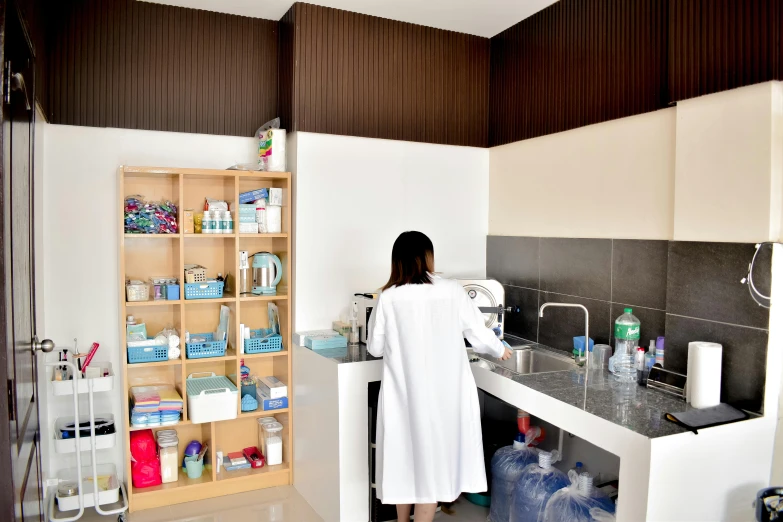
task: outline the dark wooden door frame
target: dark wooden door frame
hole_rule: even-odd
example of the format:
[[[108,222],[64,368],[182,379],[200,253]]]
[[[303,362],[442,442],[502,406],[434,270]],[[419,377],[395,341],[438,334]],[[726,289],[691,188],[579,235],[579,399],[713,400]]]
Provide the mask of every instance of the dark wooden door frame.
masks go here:
[[[6,213],[0,211],[0,344],[0,385],[6,383],[6,400],[0,400],[0,521],[14,521],[16,516],[15,504],[17,491],[13,481],[13,462],[9,419],[12,397],[12,377],[9,373],[8,344],[13,342],[13,323],[9,323],[9,306],[12,302],[9,294],[12,289],[8,285],[11,267],[4,251],[10,247],[10,238],[6,236]],[[4,65],[6,60],[5,47],[7,36],[6,25],[11,16],[17,19],[23,36],[30,50],[31,56],[35,60],[35,49],[24,17],[16,0],[0,0],[0,87],[4,87],[6,80],[6,71]],[[4,111],[0,110],[0,209],[10,205],[10,194],[5,194],[6,178],[11,174],[5,171],[4,123]],[[33,80],[29,86],[32,117],[30,133],[30,146],[34,147],[36,110],[35,101],[35,81],[33,68]],[[34,191],[34,154],[30,153],[30,191]],[[37,455],[38,476],[42,481],[40,457],[40,440],[35,440]],[[31,274],[31,296],[34,300],[35,278],[33,270]],[[0,104],[4,104],[5,88],[0,88]],[[30,258],[34,260],[34,241],[30,241]],[[35,414],[40,414],[37,406]],[[33,325],[36,318],[32,317]]]

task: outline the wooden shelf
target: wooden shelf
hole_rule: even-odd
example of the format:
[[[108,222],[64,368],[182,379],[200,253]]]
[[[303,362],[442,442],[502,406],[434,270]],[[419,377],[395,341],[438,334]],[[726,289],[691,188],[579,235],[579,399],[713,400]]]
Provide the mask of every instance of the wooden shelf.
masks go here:
[[[232,238],[237,238],[237,233],[227,234],[212,234],[194,233],[192,234],[184,234],[184,237],[190,239],[188,238],[210,239],[210,238],[214,239],[218,239],[225,238],[225,239]]]
[[[196,299],[185,299],[184,302],[189,305],[194,304],[224,303],[235,302],[236,298],[233,294],[229,293],[224,293],[222,298]]]
[[[237,346],[239,325],[245,322],[260,328],[267,327],[267,302],[278,302],[284,346],[291,346],[293,312],[289,289],[293,287],[292,244],[293,232],[291,173],[182,168],[120,166],[117,229],[121,237],[119,244],[119,335],[124,340],[126,315],[132,314],[145,322],[151,334],[171,324],[184,340],[184,332],[206,332],[215,330],[221,304],[231,309],[229,347],[223,357],[186,359],[186,346],[182,343],[180,359],[129,365],[125,349],[121,351],[123,411],[115,416],[124,420],[119,423],[127,452],[131,432],[143,430],[174,429],[180,434],[180,454],[189,440],[197,440],[210,445],[208,460],[214,464],[199,479],[191,480],[180,470],[178,482],[147,488],[130,487],[132,480],[129,463],[125,461],[123,481],[129,485],[127,492],[130,512],[254,490],[292,484],[293,416],[290,408],[237,414],[237,419],[197,424],[185,419],[172,426],[130,427],[129,389],[133,384],[173,384],[183,398],[183,418],[188,418],[187,376],[204,370],[236,378],[240,372],[240,357],[252,362],[252,368],[267,375],[274,375],[293,387],[290,351],[239,355]],[[184,234],[181,221],[179,234],[130,234],[124,230],[124,197],[133,194],[143,194],[152,200],[169,200],[177,203],[180,221],[185,209],[200,209],[206,197],[238,202],[240,192],[263,187],[283,189],[282,232],[275,234],[242,234],[238,232],[239,220],[235,218],[233,234]],[[204,265],[212,276],[220,272],[236,277],[239,265],[238,250],[270,250],[280,257],[284,272],[276,295],[242,295],[225,292],[221,298],[184,300],[183,272],[187,263]],[[216,474],[213,451],[237,450],[257,442],[257,418],[276,416],[285,426],[283,433],[284,465]],[[180,300],[126,302],[125,283],[127,279],[147,280],[158,275],[180,278]]]
[[[161,306],[178,305],[182,303],[182,300],[152,300],[150,301],[136,301],[132,302],[126,301],[125,304],[126,307],[138,307]]]
[[[179,233],[173,234],[161,234],[163,233],[155,234],[131,233],[125,233],[124,235],[125,239],[133,238],[156,239],[164,239],[179,238],[183,236]]]
[[[248,468],[231,471],[227,471],[224,467],[217,476],[217,482],[224,482],[243,479],[260,475],[264,475],[285,473],[286,474],[290,472],[290,467],[288,463],[274,466],[264,466],[260,468]]]
[[[191,425],[192,423],[188,420],[181,420],[179,423],[171,425],[161,426],[150,426],[138,427],[128,426],[128,430],[132,432],[133,431],[139,431],[149,429],[175,429],[182,426]]]
[[[287,300],[289,295],[285,294],[278,294],[276,295],[264,295],[242,296],[239,301],[245,302],[260,301],[264,301]]]
[[[289,354],[288,350],[283,350],[276,352],[271,352],[251,354],[246,353],[239,356],[247,360],[252,359],[266,358],[275,357],[286,356]]]
[[[285,233],[272,234],[268,233],[264,234],[260,233],[259,234],[249,233],[240,233],[239,236],[241,238],[257,239],[270,238],[287,238],[289,234]]]
[[[240,413],[237,418],[254,418],[261,417],[272,416],[280,414],[289,413],[289,408],[280,409],[268,411],[257,410],[252,412]],[[229,422],[227,421],[221,421],[224,422]]]
[[[128,370],[148,368],[153,367],[169,366],[173,366],[182,364],[182,358],[170,360],[142,363],[128,363]]]

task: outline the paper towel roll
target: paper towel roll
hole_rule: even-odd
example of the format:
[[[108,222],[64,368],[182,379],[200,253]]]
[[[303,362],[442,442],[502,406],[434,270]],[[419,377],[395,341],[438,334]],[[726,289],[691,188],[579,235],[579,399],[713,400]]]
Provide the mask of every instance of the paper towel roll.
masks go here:
[[[177,359],[180,357],[181,352],[179,348],[174,347],[174,348],[170,347],[168,351],[168,357],[170,360]]]
[[[173,334],[169,336],[168,341],[168,346],[171,348],[178,348],[180,345],[180,340],[179,336]]]
[[[687,380],[686,399],[694,408],[705,408],[720,405],[722,358],[722,345],[708,342],[691,342],[688,347]]]
[[[281,233],[282,229],[282,207],[276,206],[267,206],[266,211],[266,224],[268,233]]]
[[[286,129],[270,129],[265,131],[260,139],[259,154],[259,161],[261,169],[265,171],[282,172],[286,171]]]

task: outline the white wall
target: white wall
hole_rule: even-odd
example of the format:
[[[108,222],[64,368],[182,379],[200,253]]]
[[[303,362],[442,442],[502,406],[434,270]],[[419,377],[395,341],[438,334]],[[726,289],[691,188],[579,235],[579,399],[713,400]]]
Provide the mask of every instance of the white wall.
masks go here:
[[[78,338],[81,350],[95,340],[101,344],[95,360],[110,361],[115,369],[121,365],[118,317],[118,248],[117,225],[119,193],[117,169],[121,164],[213,168],[225,168],[235,163],[252,161],[256,152],[255,139],[192,134],[50,125],[45,125],[43,187],[43,239],[46,250],[43,258],[44,294],[39,303],[44,306],[46,335],[55,341],[59,347],[72,347],[73,338]],[[54,458],[51,431],[55,417],[72,410],[70,398],[53,398],[43,384],[40,392],[49,416],[42,420],[42,443]],[[122,421],[121,399],[123,383],[117,382],[113,393],[100,398],[95,412],[111,412]],[[43,461],[47,476],[70,464],[70,459],[50,458]],[[124,464],[122,443],[110,455],[120,470]],[[57,360],[56,355],[50,354],[50,359]]]
[[[783,168],[780,161],[783,145],[780,134],[781,86],[779,82],[768,82],[679,102],[677,107],[674,240],[752,242],[777,239],[780,235],[781,215],[781,198],[783,194]]]
[[[675,109],[664,109],[659,111],[593,125],[555,134],[509,144],[490,149],[490,179],[489,234],[494,235],[521,236],[632,238],[641,239],[671,239],[673,227],[675,136]]]
[[[317,134],[298,132],[296,139],[296,281],[295,326],[298,331],[328,327],[348,305],[355,292],[374,290],[383,285],[389,277],[392,244],[400,232],[418,229],[427,234],[434,243],[436,271],[452,276],[485,276],[488,190],[488,150],[473,148]]]

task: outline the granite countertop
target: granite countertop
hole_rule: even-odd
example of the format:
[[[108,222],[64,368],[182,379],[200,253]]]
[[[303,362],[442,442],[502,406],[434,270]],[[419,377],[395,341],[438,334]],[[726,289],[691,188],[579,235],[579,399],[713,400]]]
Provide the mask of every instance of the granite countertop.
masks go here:
[[[497,375],[506,378],[596,416],[649,438],[654,438],[686,432],[685,428],[666,420],[663,414],[685,411],[692,408],[683,401],[656,390],[651,390],[633,383],[619,383],[607,370],[587,370],[575,366],[573,369],[520,375],[493,363],[493,368],[488,370]],[[382,360],[368,353],[364,344],[341,349],[321,350],[315,352],[340,364]],[[535,349],[565,353],[542,345],[514,338],[511,346],[528,345]]]

